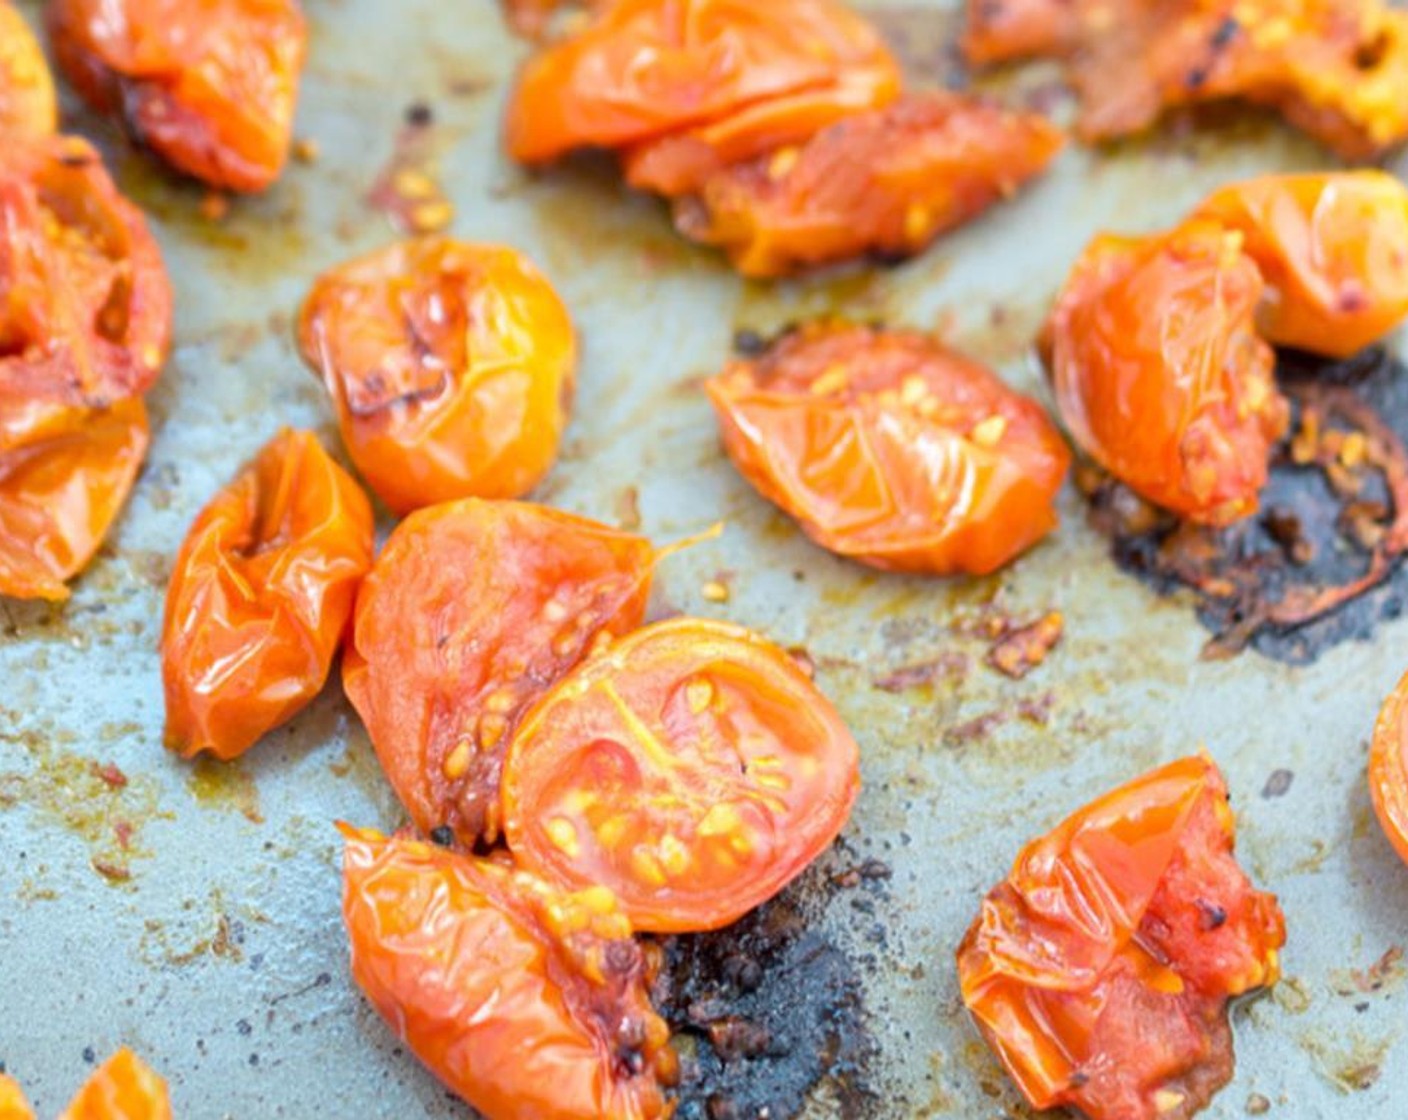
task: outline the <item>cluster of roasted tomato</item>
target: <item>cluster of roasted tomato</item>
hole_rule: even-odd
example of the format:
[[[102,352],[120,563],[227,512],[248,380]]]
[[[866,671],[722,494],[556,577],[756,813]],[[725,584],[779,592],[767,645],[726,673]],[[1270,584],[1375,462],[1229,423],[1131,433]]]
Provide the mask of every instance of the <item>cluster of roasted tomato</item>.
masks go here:
[[[130,1050],[121,1049],[96,1070],[56,1120],[171,1120],[172,1114],[167,1087],[164,1081]],[[36,1120],[17,1081],[0,1073],[0,1120]]]

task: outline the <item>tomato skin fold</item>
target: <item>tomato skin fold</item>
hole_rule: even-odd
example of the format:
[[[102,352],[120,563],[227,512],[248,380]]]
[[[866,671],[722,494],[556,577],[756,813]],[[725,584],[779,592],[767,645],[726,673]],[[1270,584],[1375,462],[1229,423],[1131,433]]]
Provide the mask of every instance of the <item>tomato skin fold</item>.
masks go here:
[[[42,50],[23,17],[10,0],[0,0],[0,134],[42,136],[54,133],[58,126],[57,100],[52,76]]]
[[[306,706],[323,686],[352,612],[356,588],[372,563],[373,525],[370,505],[355,481],[330,459],[311,433],[284,429],[197,516],[176,559],[167,595],[161,647],[168,747],[188,758],[204,750],[223,760],[233,759]]]
[[[350,942],[352,977],[391,1027],[447,1086],[490,1120],[657,1120],[672,1114],[661,1087],[674,1081],[677,1069],[666,1024],[649,1008],[647,961],[607,891],[562,896],[520,870],[412,840],[387,838],[342,826],[345,839],[343,911]]]
[[[57,1120],[171,1120],[172,1114],[166,1082],[129,1049],[122,1048],[96,1070]]]
[[[1276,981],[1286,927],[1274,896],[1255,890],[1233,858],[1234,823],[1223,778],[1211,760],[1202,755],[1173,762],[1103,796],[1022,849],[1007,880],[990,892],[957,954],[963,999],[986,1040],[1034,1109],[1068,1106],[1095,1120],[1153,1120],[1192,1115],[1232,1076],[1231,1038],[1226,1025],[1227,1000]]]
[[[1408,865],[1408,676],[1404,676],[1382,707],[1373,732],[1368,769],[1368,783],[1375,814],[1385,835],[1401,859]]]

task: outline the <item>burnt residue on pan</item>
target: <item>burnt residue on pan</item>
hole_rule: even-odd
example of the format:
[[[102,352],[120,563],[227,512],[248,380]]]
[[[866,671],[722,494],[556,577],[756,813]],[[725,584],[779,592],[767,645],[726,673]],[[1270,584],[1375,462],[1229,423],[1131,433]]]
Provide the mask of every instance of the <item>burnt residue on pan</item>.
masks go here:
[[[1091,523],[1111,538],[1115,562],[1166,592],[1189,587],[1198,598],[1198,618],[1213,634],[1203,653],[1207,657],[1229,656],[1248,646],[1269,657],[1293,664],[1310,664],[1324,649],[1347,639],[1368,639],[1379,621],[1400,616],[1408,589],[1408,574],[1400,561],[1408,543],[1408,388],[1403,365],[1375,348],[1345,362],[1329,363],[1299,354],[1281,354],[1277,377],[1293,408],[1288,435],[1273,450],[1270,476],[1257,515],[1222,530],[1190,525],[1151,508],[1118,483],[1087,468],[1077,477],[1091,500]]]

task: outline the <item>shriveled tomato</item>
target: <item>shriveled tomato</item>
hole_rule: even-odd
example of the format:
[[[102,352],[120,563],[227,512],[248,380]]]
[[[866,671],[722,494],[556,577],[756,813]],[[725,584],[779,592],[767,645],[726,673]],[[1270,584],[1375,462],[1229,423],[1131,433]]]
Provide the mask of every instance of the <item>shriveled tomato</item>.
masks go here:
[[[826,549],[881,568],[937,574],[992,572],[1031,546],[1058,524],[1053,502],[1070,462],[1069,450],[1038,403],[1007,388],[993,373],[917,332],[879,329],[822,321],[786,334],[759,357],[736,360],[705,385],[719,418],[725,448],[740,472],[761,494],[797,519],[810,537]]]
[[[412,513],[392,534],[358,595],[355,628],[342,664],[345,690],[369,731],[385,773],[419,829],[428,833],[447,825],[464,845],[496,840],[500,834],[499,785],[504,750],[525,708],[583,657],[600,634],[623,635],[642,623],[657,555],[648,539],[545,507],[519,503],[466,500]]]
[[[898,258],[919,252],[941,233],[967,221],[1039,174],[1062,146],[1062,134],[1039,114],[1006,110],[970,96],[938,91],[907,96],[887,108],[858,113],[824,129],[799,146],[783,147],[708,177],[697,196],[682,200],[676,207],[676,226],[689,238],[725,249],[738,270],[747,276],[772,277],[870,252]]]
[[[1243,236],[1206,220],[1188,223],[1169,233],[1139,238],[1097,237],[1078,260],[1048,320],[1043,343],[1060,413],[1076,442],[1100,464],[1144,498],[1199,523],[1225,524],[1253,513],[1267,476],[1270,448],[1287,426],[1289,410],[1272,377],[1274,354],[1256,332],[1254,317],[1265,286],[1254,262],[1242,250]]]
[[[1233,1073],[1232,1041],[1225,1008],[1230,998],[1275,982],[1286,928],[1275,896],[1255,890],[1233,856],[1235,825],[1222,775],[1207,757],[1191,757],[1151,772],[1086,806],[1021,852],[1008,879],[990,892],[958,952],[958,973],[964,1000],[984,1037],[1034,1108],[1072,1107],[1093,1120],[1182,1120],[1202,1108]]]
[[[1269,176],[1231,185],[1212,194],[1194,213],[1244,235],[1243,251],[1256,263],[1269,288],[1258,313],[1259,330],[1271,343],[1344,358],[1381,339],[1408,315],[1408,189],[1393,176],[1380,171],[1363,171]]]
[[[218,188],[247,192],[267,189],[283,171],[290,148],[300,78],[306,52],[307,30],[298,0],[52,0],[45,8],[57,61],[77,90],[100,111],[118,112],[134,134],[172,167]]]
[[[633,182],[674,193],[713,161],[746,158],[773,144],[800,138],[846,112],[891,99],[899,89],[898,67],[875,28],[836,0],[615,0],[581,33],[538,54],[524,65],[507,111],[506,144],[511,157],[529,164],[547,162],[578,148],[626,148],[678,134],[684,143],[633,156]]]
[[[372,489],[397,513],[464,497],[515,498],[540,482],[555,460],[575,382],[576,346],[570,315],[546,279],[524,256],[509,248],[426,238],[402,242],[335,268],[320,278],[303,304],[298,336],[305,360],[322,376],[335,403],[344,440],[355,464]]]
[[[4,1074],[0,1074],[0,1120],[36,1120],[18,1083],[12,1078]]]
[[[350,940],[352,977],[391,1027],[449,1088],[490,1120],[653,1120],[671,1113],[661,1086],[674,1082],[677,1067],[666,1024],[652,1011],[647,994],[653,971],[609,891],[599,887],[571,895],[560,894],[532,876],[498,862],[460,855],[410,839],[390,839],[343,826],[345,841],[343,912]]]
[[[130,1050],[122,1048],[95,1071],[57,1120],[171,1120],[172,1114],[166,1082]]]
[[[371,507],[355,481],[332,460],[311,433],[284,429],[197,516],[176,559],[167,595],[162,644],[167,746],[188,758],[205,750],[224,760],[236,757],[308,704],[323,686],[352,612],[357,586],[372,564],[373,526]]]
[[[1368,779],[1373,806],[1383,831],[1401,858],[1408,864],[1408,676],[1404,676],[1384,704],[1374,728],[1369,762]]]
[[[9,0],[0,0],[0,136],[17,134],[41,136],[53,133],[57,127],[57,104],[53,80],[42,51],[24,19]]]
[[[747,630],[717,622],[680,618],[650,625],[606,646],[562,679],[524,717],[509,746],[503,769],[503,815],[508,846],[522,865],[565,889],[609,887],[636,928],[653,932],[699,931],[726,926],[782,889],[831,844],[847,821],[859,787],[857,744],[834,709],[787,653]]]

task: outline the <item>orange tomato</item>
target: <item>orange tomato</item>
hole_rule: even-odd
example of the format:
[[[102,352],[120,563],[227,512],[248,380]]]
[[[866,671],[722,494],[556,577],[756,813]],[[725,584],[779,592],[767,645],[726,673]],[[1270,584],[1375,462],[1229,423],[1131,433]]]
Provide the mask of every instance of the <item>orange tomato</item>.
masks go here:
[[[136,137],[174,168],[218,188],[247,192],[267,189],[283,171],[290,148],[300,76],[306,53],[307,29],[297,0],[52,0],[45,8],[57,61],[82,96],[101,111],[119,112]]]
[[[837,713],[788,654],[753,633],[722,623],[683,618],[656,623],[609,644],[563,678],[529,710],[512,738],[503,767],[502,794],[506,839],[519,864],[567,891],[602,885],[615,894],[633,927],[650,932],[698,931],[725,927],[781,890],[831,844],[847,821],[859,788],[858,747]]]
[[[390,1026],[444,1083],[488,1120],[656,1120],[671,1113],[661,1088],[676,1077],[676,1059],[668,1044],[669,1028],[650,1008],[648,962],[607,890],[599,888],[562,896],[528,874],[496,862],[455,854],[414,840],[392,839],[342,826],[345,840],[343,913],[350,941],[352,977]]]
[[[1382,338],[1408,316],[1408,189],[1391,175],[1371,169],[1351,172],[1275,175],[1233,184],[1212,194],[1194,213],[1244,235],[1243,252],[1256,263],[1269,289],[1257,315],[1260,332],[1272,343],[1335,357],[1347,357]]]
[[[1404,676],[1383,706],[1374,729],[1370,754],[1368,776],[1372,803],[1383,831],[1401,858],[1408,864],[1408,676]]]
[[[344,688],[368,730],[386,775],[417,826],[426,834],[447,826],[467,848],[500,835],[499,786],[503,756],[512,731],[528,705],[582,659],[599,635],[623,635],[642,623],[657,554],[647,539],[544,507],[518,503],[465,500],[412,513],[392,534],[358,596],[354,631],[343,661]]]
[[[353,479],[331,460],[311,433],[283,430],[197,516],[178,555],[167,594],[161,652],[166,705],[166,745],[188,758],[205,750],[224,760],[236,757],[308,704],[323,686],[352,611],[356,589],[372,563],[373,525],[370,504]]]
[[[762,356],[734,361],[705,385],[720,422],[725,448],[740,472],[766,497],[799,521],[808,535],[825,549],[881,568],[937,574],[993,572],[1056,527],[1055,498],[1071,460],[1063,440],[1037,403],[1006,388],[990,371],[918,333],[820,322],[786,334]]]
[[[30,1108],[18,1083],[6,1075],[0,1073],[0,1120],[35,1120],[33,1112]]]
[[[171,1120],[172,1114],[166,1082],[130,1050],[123,1048],[118,1051],[92,1075],[58,1120]]]
[[[57,129],[57,103],[53,80],[43,53],[23,17],[9,0],[0,0],[0,135],[21,134],[40,136],[52,133]]]
[[[344,441],[357,468],[374,491],[397,513],[464,497],[511,498],[524,494],[543,478],[555,460],[575,381],[576,345],[570,316],[549,283],[525,257],[511,249],[426,238],[398,243],[334,269],[320,278],[303,304],[298,337],[306,362],[323,377],[336,407]]]
[[[943,232],[971,219],[1042,171],[1063,145],[1061,132],[1038,114],[1007,111],[969,96],[943,92],[910,95],[890,106],[848,116],[803,142],[730,167],[706,179],[697,198],[683,199],[676,207],[676,227],[690,239],[724,248],[741,274],[757,277],[779,276],[869,253],[894,258],[916,254]]]
[[[1199,523],[1225,524],[1254,513],[1267,476],[1270,449],[1288,424],[1289,409],[1273,381],[1274,354],[1256,333],[1254,318],[1264,287],[1255,263],[1242,251],[1243,237],[1204,219],[1188,223],[1169,233],[1139,238],[1097,237],[1078,260],[1047,322],[1043,343],[1060,413],[1074,440],[1094,459],[1144,498]]]
[[[1222,775],[1208,758],[1193,756],[1160,768],[1096,800],[1023,849],[1008,878],[987,896],[957,955],[963,999],[987,1042],[1034,1109],[1070,1106],[1093,1120],[1146,1120],[1194,1114],[1232,1076],[1232,1054],[1225,1007],[1230,998],[1275,982],[1286,928],[1275,896],[1255,890],[1233,856],[1235,824]]]

